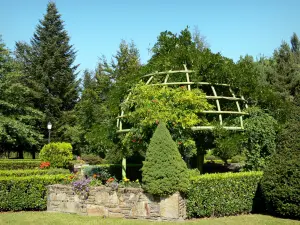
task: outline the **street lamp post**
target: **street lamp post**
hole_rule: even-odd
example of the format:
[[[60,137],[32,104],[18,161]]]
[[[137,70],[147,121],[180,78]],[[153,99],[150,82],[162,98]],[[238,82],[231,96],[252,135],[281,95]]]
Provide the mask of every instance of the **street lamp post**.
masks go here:
[[[50,138],[52,126],[51,122],[49,121],[47,125],[48,130],[49,134],[48,139],[48,143],[50,143]]]

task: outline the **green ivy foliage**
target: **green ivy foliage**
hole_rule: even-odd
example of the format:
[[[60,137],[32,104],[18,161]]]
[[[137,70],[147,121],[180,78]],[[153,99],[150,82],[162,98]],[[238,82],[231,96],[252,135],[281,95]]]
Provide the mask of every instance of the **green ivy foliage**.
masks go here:
[[[208,103],[203,92],[199,89],[187,90],[186,86],[182,86],[178,88],[173,88],[157,86],[147,85],[140,83],[132,90],[129,100],[120,105],[126,114],[125,121],[133,126],[130,132],[126,134],[123,140],[123,145],[131,149],[145,150],[148,146],[148,142],[157,124],[161,121],[165,121],[176,143],[185,150],[185,155],[188,156],[195,154],[196,150],[195,144],[191,136],[191,130],[187,128],[197,125],[207,125],[208,123],[204,115],[198,114],[204,110],[208,110],[214,107]]]
[[[278,129],[278,125],[276,120],[271,116],[263,111],[263,110],[256,107],[248,108],[249,117],[244,121],[245,131],[245,135],[247,139],[245,146],[245,152],[246,160],[244,169],[249,170],[262,170],[265,166],[271,155],[275,152],[276,146],[276,132]]]
[[[252,210],[254,197],[260,180],[262,176],[262,172],[243,172],[239,173],[231,173],[211,174],[207,174],[191,178],[191,185],[187,193],[187,211],[188,217],[213,217],[226,216],[246,213],[250,213]]]
[[[33,210],[45,210],[47,205],[47,185],[56,184],[61,182],[70,175],[48,175],[38,176],[32,175],[34,176],[28,176],[22,177],[18,176],[16,177],[12,176],[6,177],[0,177],[0,211],[10,211]]]
[[[44,146],[40,152],[39,156],[41,160],[42,161],[51,163],[51,167],[63,168],[67,168],[69,164],[69,163],[73,158],[72,151],[72,147],[70,143],[64,143],[66,142],[58,143],[53,142],[48,144]]]
[[[189,184],[189,177],[187,167],[185,163],[182,159],[177,147],[172,138],[164,122],[160,122],[151,139],[149,147],[146,154],[146,158],[143,164],[142,170],[143,184],[144,182],[143,188],[148,192],[155,195],[163,196],[170,195],[178,191],[183,192],[187,191]]]
[[[277,149],[277,153],[273,155],[268,165],[265,169],[263,178],[261,184],[268,212],[279,216],[300,219],[300,148],[300,141],[299,129],[300,123],[294,120],[279,134],[279,144]]]

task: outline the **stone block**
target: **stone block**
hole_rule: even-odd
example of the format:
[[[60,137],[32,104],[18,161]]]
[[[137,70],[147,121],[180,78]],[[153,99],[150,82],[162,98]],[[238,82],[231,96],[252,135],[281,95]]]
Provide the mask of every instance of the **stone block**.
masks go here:
[[[109,203],[109,193],[107,192],[99,192],[95,194],[95,203],[101,205],[105,205]]]
[[[178,219],[180,215],[179,214],[179,193],[176,193],[168,197],[161,197],[160,208],[160,216],[163,217],[171,219]]]
[[[91,216],[95,216],[108,217],[108,211],[104,206],[92,205],[87,205],[86,211],[87,215]]]
[[[109,196],[109,204],[113,206],[116,205],[120,204],[119,203],[119,200],[116,192],[115,191],[110,195]]]
[[[150,215],[150,208],[148,202],[149,201],[139,201],[141,202],[137,202],[132,208],[130,214],[131,217],[149,217]]]

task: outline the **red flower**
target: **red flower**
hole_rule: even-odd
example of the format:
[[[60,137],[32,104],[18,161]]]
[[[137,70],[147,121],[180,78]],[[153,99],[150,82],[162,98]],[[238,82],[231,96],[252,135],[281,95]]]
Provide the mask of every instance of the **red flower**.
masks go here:
[[[134,139],[131,141],[135,143],[136,141],[136,139]]]
[[[41,162],[40,167],[40,169],[45,169],[50,167],[50,162]]]
[[[178,142],[179,145],[183,144],[181,143],[183,142]]]
[[[111,177],[105,182],[110,183],[114,181],[114,179],[115,178]]]

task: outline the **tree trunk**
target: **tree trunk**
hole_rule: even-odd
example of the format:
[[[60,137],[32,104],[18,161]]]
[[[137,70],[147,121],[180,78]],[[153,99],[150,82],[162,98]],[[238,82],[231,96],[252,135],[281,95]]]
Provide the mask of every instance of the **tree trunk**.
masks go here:
[[[204,154],[205,155],[201,150],[198,150],[197,153],[197,167],[200,172],[200,174],[203,174],[204,158]]]
[[[18,158],[20,159],[24,159],[24,156],[23,151],[24,150],[20,149],[18,151]]]
[[[35,151],[33,151],[31,152],[32,158],[33,159],[35,159]]]

